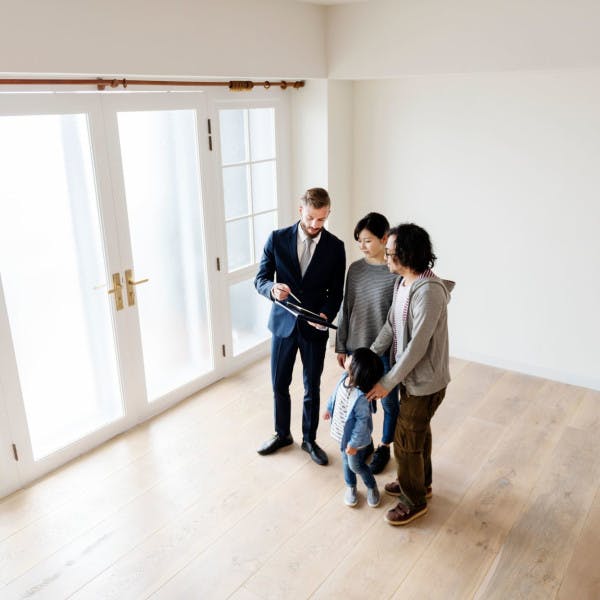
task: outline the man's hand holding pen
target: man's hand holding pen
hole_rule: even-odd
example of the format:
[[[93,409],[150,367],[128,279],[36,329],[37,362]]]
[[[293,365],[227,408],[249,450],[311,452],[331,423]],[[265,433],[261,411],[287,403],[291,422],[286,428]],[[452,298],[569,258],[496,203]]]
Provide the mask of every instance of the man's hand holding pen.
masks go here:
[[[271,295],[277,300],[282,301],[286,300],[291,293],[291,291],[288,285],[283,283],[275,283],[271,289]]]

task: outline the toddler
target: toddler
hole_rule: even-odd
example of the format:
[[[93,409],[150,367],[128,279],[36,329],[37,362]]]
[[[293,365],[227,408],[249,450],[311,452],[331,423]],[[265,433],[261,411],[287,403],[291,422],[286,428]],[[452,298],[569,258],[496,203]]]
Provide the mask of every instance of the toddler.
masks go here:
[[[360,475],[367,488],[367,502],[370,507],[379,507],[380,496],[376,481],[366,461],[373,428],[370,404],[365,395],[383,375],[383,368],[380,358],[369,349],[363,347],[355,350],[351,355],[347,356],[344,365],[346,371],[342,376],[328,402],[327,409],[323,416],[325,420],[331,419],[331,436],[340,443],[346,487],[344,502],[347,506],[353,507],[357,505],[356,474]]]

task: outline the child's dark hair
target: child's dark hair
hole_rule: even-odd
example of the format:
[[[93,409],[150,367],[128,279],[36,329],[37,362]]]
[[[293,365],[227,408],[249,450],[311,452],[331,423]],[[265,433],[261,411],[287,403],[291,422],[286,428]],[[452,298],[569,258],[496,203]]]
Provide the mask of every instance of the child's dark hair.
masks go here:
[[[349,377],[349,384],[360,389],[364,393],[370,391],[383,375],[383,365],[381,359],[373,352],[369,348],[364,347],[356,349],[352,354],[351,361],[348,369]]]

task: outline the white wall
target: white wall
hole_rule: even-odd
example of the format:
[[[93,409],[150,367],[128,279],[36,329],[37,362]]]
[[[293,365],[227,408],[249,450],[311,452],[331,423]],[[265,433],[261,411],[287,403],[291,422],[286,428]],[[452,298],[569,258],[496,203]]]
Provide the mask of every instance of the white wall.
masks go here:
[[[296,92],[291,95],[292,133],[292,161],[293,165],[292,188],[294,196],[294,216],[298,215],[297,208],[299,198],[305,190],[311,187],[328,187],[328,149],[327,80],[318,80],[306,81],[306,87],[298,90],[290,90]]]
[[[356,80],[354,101],[353,220],[359,219],[368,209],[380,208],[393,221],[414,220],[430,230],[440,257],[437,271],[458,281],[451,308],[452,353],[462,357],[600,389],[600,319],[597,314],[600,282],[596,275],[600,262],[599,209],[600,105],[600,4],[595,0],[486,0],[371,0],[365,3],[327,8],[328,76]]]
[[[320,186],[328,189],[332,202],[332,212],[328,222],[328,229],[346,242],[351,238],[352,218],[351,214],[352,150],[352,121],[353,87],[351,82],[321,80],[308,80],[306,87],[296,91],[291,95],[292,117],[292,161],[294,166],[292,183],[294,208],[293,215],[297,215],[298,198],[307,188]]]
[[[381,78],[412,74],[452,73],[478,71],[547,69],[600,66],[600,45],[597,40],[600,29],[600,2],[593,0],[372,0],[368,2],[327,8],[328,69],[330,78]]]
[[[324,23],[324,7],[284,0],[53,0],[0,0],[0,73],[59,73],[105,75],[146,75],[236,77],[285,77],[289,78],[322,77],[326,75]]]
[[[337,236],[345,241],[347,253],[354,241],[351,235],[355,224],[352,220],[352,175],[353,153],[353,133],[352,128],[353,116],[353,86],[351,82],[329,80],[327,84],[328,91],[327,104],[328,117],[327,121],[328,141],[327,149],[328,179],[328,189],[332,202],[332,212],[329,221],[329,229]]]
[[[377,206],[394,222],[415,220],[431,233],[439,259],[437,272],[458,281],[450,309],[452,355],[600,389],[600,319],[599,315],[600,217],[600,70],[433,76],[355,83],[354,218]]]

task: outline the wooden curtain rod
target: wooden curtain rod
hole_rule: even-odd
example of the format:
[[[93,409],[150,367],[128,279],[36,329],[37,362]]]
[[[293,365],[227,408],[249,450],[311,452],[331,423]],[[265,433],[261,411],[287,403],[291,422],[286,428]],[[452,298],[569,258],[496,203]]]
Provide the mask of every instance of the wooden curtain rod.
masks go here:
[[[126,88],[133,85],[148,86],[173,86],[194,87],[226,86],[232,91],[250,91],[256,86],[261,86],[267,89],[274,87],[279,87],[284,90],[290,87],[297,89],[305,86],[305,81],[298,81],[288,82],[284,80],[276,82],[264,81],[260,82],[248,81],[195,81],[161,80],[124,79],[111,79],[98,78],[94,79],[0,79],[0,85],[96,85],[98,90],[104,90],[108,88],[116,88],[120,86]]]

